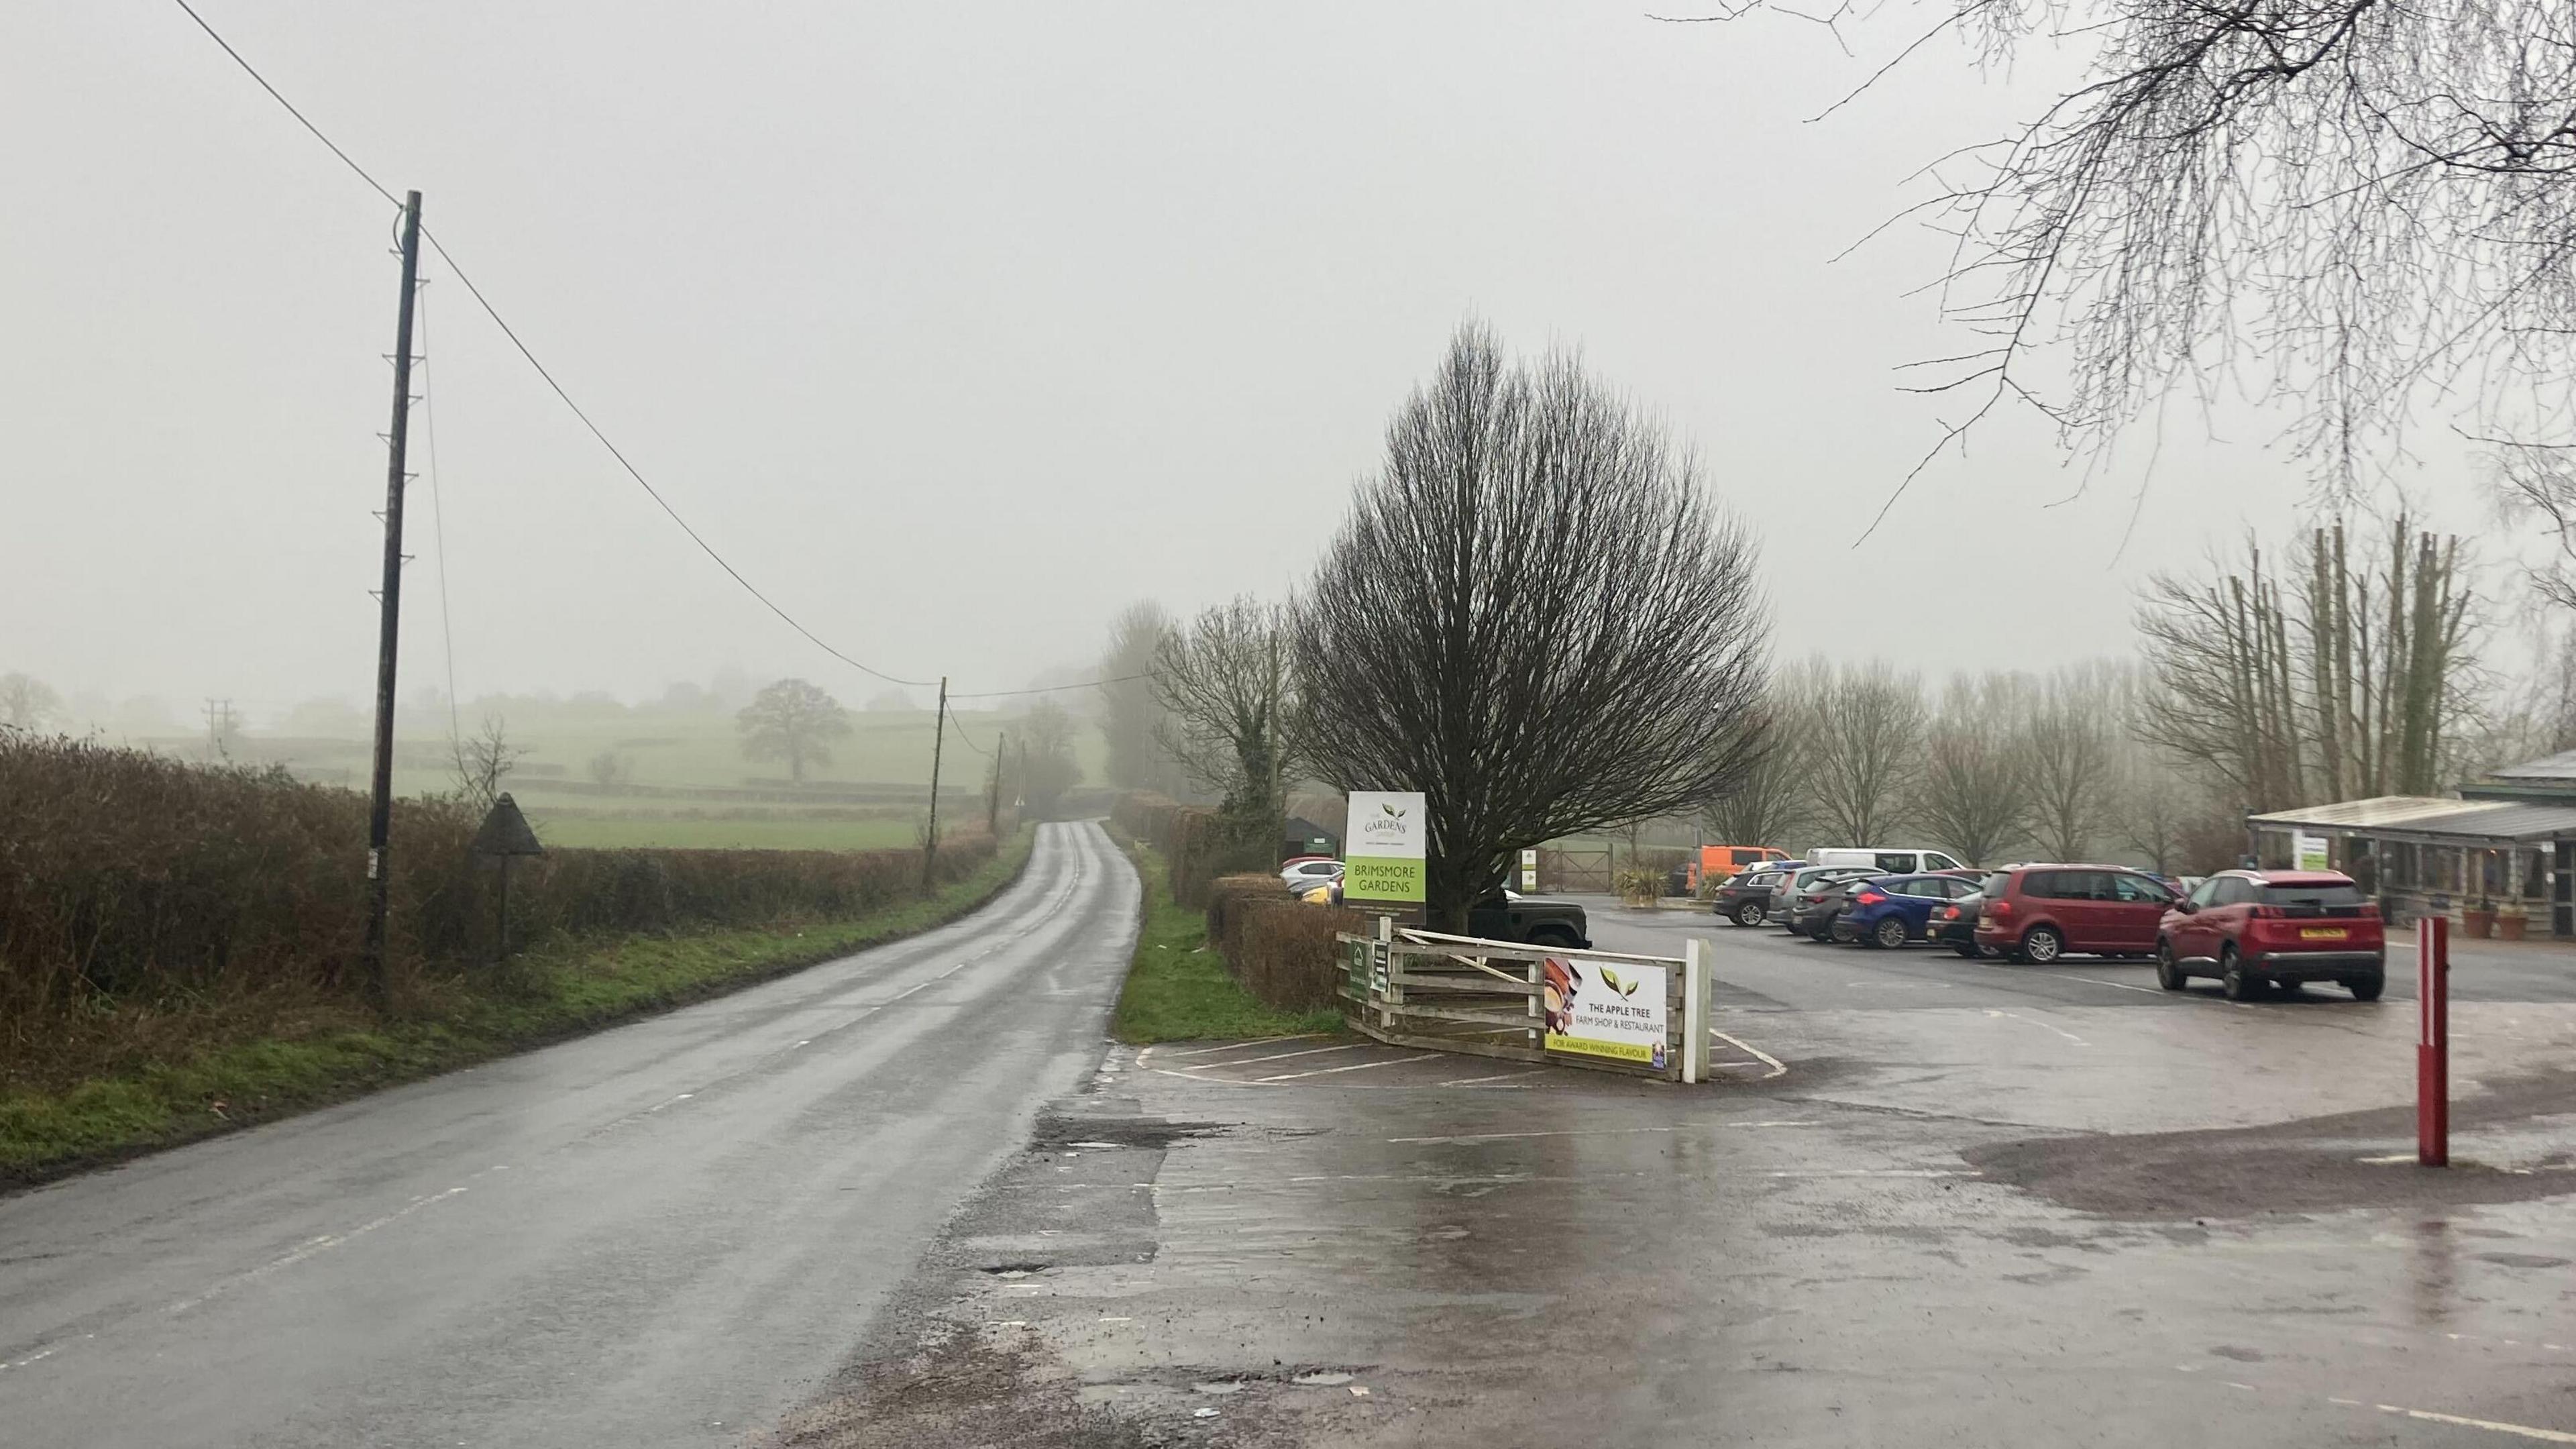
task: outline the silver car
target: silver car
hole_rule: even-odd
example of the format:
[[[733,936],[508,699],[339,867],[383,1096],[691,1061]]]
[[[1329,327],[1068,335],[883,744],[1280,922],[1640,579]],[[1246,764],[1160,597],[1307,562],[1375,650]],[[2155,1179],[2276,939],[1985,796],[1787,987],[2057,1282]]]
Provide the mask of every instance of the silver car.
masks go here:
[[[1793,935],[1799,932],[1794,922],[1799,895],[1820,886],[1880,874],[1875,870],[1846,866],[1819,866],[1802,868],[1785,876],[1773,889],[1770,904],[1765,914],[1769,922],[1779,925]]]

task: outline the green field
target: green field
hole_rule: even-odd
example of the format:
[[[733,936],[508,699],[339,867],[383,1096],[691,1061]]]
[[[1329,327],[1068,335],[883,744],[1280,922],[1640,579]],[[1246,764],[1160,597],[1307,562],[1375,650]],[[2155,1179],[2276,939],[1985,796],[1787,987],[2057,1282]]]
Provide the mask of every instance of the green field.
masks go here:
[[[543,842],[559,847],[608,849],[637,848],[809,850],[855,850],[911,847],[918,844],[917,825],[908,818],[851,819],[809,818],[741,819],[667,818],[576,814],[553,817],[532,801],[529,815]],[[955,828],[981,828],[981,815],[954,823]]]
[[[619,705],[611,700],[518,700],[477,702],[460,713],[469,733],[488,715],[499,715],[518,759],[504,782],[547,843],[571,847],[863,849],[914,845],[932,774],[934,715],[928,710],[850,711],[851,735],[828,741],[831,761],[811,768],[803,785],[791,781],[781,763],[746,760],[732,712]],[[1017,712],[954,711],[939,771],[944,818],[980,825],[991,750],[1023,721]],[[232,758],[243,763],[284,765],[302,778],[364,790],[370,765],[370,742],[346,731],[328,736],[254,732],[239,739]],[[399,717],[394,789],[403,796],[453,791],[447,714],[407,710]],[[1100,781],[1106,754],[1099,730],[1078,719],[1073,745],[1084,783]],[[202,740],[173,738],[132,741],[181,758],[202,757]],[[619,781],[603,786],[593,775],[602,756],[614,759]]]

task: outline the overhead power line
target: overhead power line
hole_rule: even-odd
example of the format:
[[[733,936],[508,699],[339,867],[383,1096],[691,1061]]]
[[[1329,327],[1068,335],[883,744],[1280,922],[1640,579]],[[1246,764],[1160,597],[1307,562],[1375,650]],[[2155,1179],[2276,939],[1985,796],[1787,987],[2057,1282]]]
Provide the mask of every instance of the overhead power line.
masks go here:
[[[762,591],[710,544],[676,509],[573,398],[445,247],[434,231],[424,225],[420,233],[470,295],[537,375],[627,474],[706,556],[771,613],[829,656],[883,682],[912,687],[935,688],[941,681],[899,677],[853,658],[812,631]],[[250,78],[377,195],[396,208],[404,204],[274,86],[185,0],[172,0]],[[1098,687],[1144,677],[1131,675],[1064,685],[953,694],[949,698],[989,699],[1061,692]]]

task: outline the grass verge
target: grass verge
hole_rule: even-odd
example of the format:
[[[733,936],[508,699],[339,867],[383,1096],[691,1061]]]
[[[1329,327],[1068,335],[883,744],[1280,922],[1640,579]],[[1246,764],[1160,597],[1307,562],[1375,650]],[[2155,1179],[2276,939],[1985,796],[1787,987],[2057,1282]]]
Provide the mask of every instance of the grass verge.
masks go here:
[[[522,1050],[729,991],[946,923],[982,905],[1017,877],[1029,858],[1035,830],[1023,826],[981,870],[931,896],[853,919],[771,929],[719,929],[551,943],[513,959],[511,990],[462,998],[425,1017],[244,1042],[135,1072],[80,1082],[61,1090],[0,1095],[0,1186],[20,1186]]]
[[[1221,955],[1205,941],[1205,917],[1174,902],[1162,862],[1149,846],[1130,846],[1143,882],[1143,913],[1133,960],[1112,1021],[1112,1032],[1122,1042],[1141,1044],[1178,1040],[1235,1040],[1340,1031],[1339,1012],[1329,1009],[1302,1012],[1278,1010],[1250,996],[1228,973]]]

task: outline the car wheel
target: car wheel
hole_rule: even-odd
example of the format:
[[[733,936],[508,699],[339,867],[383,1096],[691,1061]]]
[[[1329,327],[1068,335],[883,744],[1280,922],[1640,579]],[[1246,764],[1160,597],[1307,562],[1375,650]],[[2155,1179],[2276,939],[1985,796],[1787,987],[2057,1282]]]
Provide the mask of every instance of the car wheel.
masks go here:
[[[1530,944],[1550,949],[1577,949],[1577,944],[1572,933],[1563,927],[1550,926],[1540,928],[1532,932],[1528,939]]]
[[[1962,958],[1973,960],[1978,959],[1983,955],[1982,950],[1972,941],[1969,942],[1952,942],[1952,950]]]
[[[1763,904],[1755,901],[1746,901],[1737,906],[1733,915],[1734,922],[1741,927],[1751,928],[1758,927],[1764,923],[1766,912]]]
[[[2189,979],[2189,974],[2174,955],[2169,942],[2160,942],[2156,958],[2157,982],[2162,989],[2169,992],[2178,992],[2186,989]]]
[[[1829,943],[1831,938],[1831,927],[1829,922],[1819,921],[1808,927],[1806,933],[1811,940],[1820,943]]]
[[[2366,1002],[2377,1001],[2382,995],[2385,983],[2384,973],[2349,979],[2345,983],[2355,1000]]]
[[[2062,937],[2054,927],[2041,926],[2030,929],[2022,938],[2019,955],[2022,961],[2029,964],[2050,964],[2063,955],[2065,945]]]
[[[1883,949],[1901,948],[1909,938],[1904,923],[1900,918],[1891,916],[1881,920],[1870,935],[1871,944]]]
[[[2220,977],[2225,998],[2234,1002],[2250,1001],[2260,988],[2260,981],[2246,970],[2234,946],[2230,944],[2222,948],[2220,963]]]

